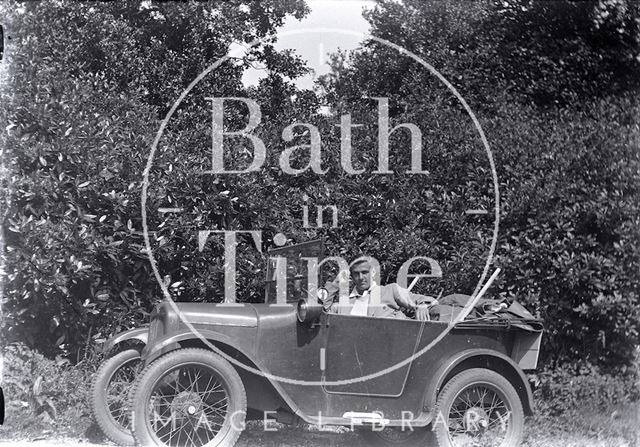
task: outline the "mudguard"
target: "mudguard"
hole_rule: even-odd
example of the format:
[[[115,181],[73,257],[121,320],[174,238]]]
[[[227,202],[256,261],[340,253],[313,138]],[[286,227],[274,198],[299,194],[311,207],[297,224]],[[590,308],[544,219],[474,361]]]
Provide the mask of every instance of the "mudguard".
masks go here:
[[[432,410],[435,408],[438,393],[445,384],[445,380],[451,376],[465,369],[475,367],[487,367],[491,364],[495,370],[508,379],[512,384],[520,396],[525,414],[530,416],[533,412],[533,395],[527,379],[524,373],[512,359],[501,353],[487,349],[470,349],[459,353],[445,361],[427,385],[424,398],[424,408]]]
[[[111,350],[120,343],[131,340],[136,340],[142,344],[146,345],[148,340],[148,336],[149,324],[136,328],[135,328],[119,333],[107,340],[103,346],[103,350],[107,352]]]
[[[239,345],[231,338],[224,334],[214,331],[199,329],[199,336],[187,329],[179,332],[174,332],[157,339],[150,345],[145,346],[141,354],[142,359],[145,363],[149,363],[161,355],[179,348],[181,342],[193,340],[201,340],[200,336],[209,341],[220,342],[230,346],[236,349],[252,361],[255,360],[251,352],[244,347]]]

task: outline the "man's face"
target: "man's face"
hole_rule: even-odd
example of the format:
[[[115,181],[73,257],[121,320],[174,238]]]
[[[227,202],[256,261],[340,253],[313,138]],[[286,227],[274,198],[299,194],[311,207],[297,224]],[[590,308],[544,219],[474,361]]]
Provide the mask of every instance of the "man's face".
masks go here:
[[[365,261],[366,262],[361,262],[352,266],[351,271],[351,277],[354,282],[356,289],[360,294],[369,289],[371,282],[371,267],[369,263]]]

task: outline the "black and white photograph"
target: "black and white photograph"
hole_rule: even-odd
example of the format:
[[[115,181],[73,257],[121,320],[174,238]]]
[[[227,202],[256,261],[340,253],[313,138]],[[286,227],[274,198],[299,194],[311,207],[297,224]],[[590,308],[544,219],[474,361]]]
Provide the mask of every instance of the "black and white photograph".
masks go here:
[[[640,447],[640,0],[387,0],[31,1],[3,0],[0,8],[0,446],[339,447]]]

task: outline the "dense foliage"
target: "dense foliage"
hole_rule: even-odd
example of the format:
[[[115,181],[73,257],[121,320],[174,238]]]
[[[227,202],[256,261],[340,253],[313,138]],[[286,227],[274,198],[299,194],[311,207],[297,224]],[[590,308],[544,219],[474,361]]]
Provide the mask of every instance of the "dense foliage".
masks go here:
[[[602,97],[625,92],[638,87],[638,50],[640,43],[640,3],[629,0],[574,1],[540,1],[520,0],[464,2],[426,2],[419,0],[383,0],[367,14],[375,35],[393,42],[425,58],[459,88],[467,100],[473,102],[475,111],[497,95],[508,94],[511,100],[520,100],[542,106],[568,105],[576,107],[587,98]],[[408,76],[388,77],[383,73],[408,74],[405,67],[388,64],[386,70],[377,72],[376,83],[387,83],[398,92],[409,80]],[[362,58],[357,65],[380,69],[376,57],[367,61]]]
[[[290,74],[299,63],[285,54],[277,55],[268,44],[268,38],[288,13],[301,17],[306,11],[303,1],[223,2],[152,5],[144,2],[81,4],[68,2],[3,4],[8,40],[4,62],[7,66],[2,85],[2,142],[4,166],[2,205],[4,274],[3,330],[7,340],[23,340],[49,354],[74,352],[93,339],[99,340],[116,331],[147,319],[147,313],[158,298],[158,288],[143,249],[140,212],[141,176],[153,137],[165,112],[188,83],[214,59],[226,54],[232,42],[267,37],[266,44],[258,47],[244,60],[233,61],[218,70],[216,79],[202,86],[215,96],[217,82],[227,94],[244,89],[240,81],[244,65],[259,60],[276,73]]]
[[[490,143],[495,158],[501,193],[500,237],[494,264],[505,270],[494,293],[522,301],[544,320],[547,330],[542,353],[546,362],[588,358],[608,368],[631,360],[640,328],[638,272],[640,268],[640,214],[638,210],[640,179],[638,83],[640,72],[640,16],[636,2],[534,2],[522,1],[461,3],[459,2],[381,1],[367,14],[374,35],[397,43],[433,64],[457,87],[478,116]],[[443,135],[462,134],[469,125],[466,117],[444,112],[455,99],[443,94],[438,80],[410,58],[399,58],[394,50],[371,40],[355,53],[333,57],[334,71],[322,83],[334,107],[344,107],[344,102],[356,103],[363,97],[388,95],[405,104],[394,111],[396,122],[420,122],[423,129],[438,128]],[[436,167],[448,170],[450,189],[461,179],[470,157],[452,158],[461,151],[460,143],[451,141],[439,143],[428,148],[439,157],[452,157]],[[475,264],[480,258],[461,243],[454,257]],[[455,238],[463,227],[455,225],[437,232]],[[474,190],[474,186],[464,181],[465,190]],[[445,200],[456,206],[455,196]],[[422,98],[411,104],[411,95]],[[437,172],[430,178],[437,184]],[[458,277],[454,284],[465,284]]]
[[[472,292],[485,262],[494,226],[491,217],[465,215],[467,208],[493,209],[491,168],[472,122],[453,95],[418,63],[377,42],[365,42],[355,53],[333,57],[331,74],[322,79],[316,92],[298,90],[290,80],[306,70],[301,60],[291,53],[274,51],[270,38],[288,13],[300,17],[307,11],[302,1],[256,2],[71,4],[62,2],[8,5],[8,66],[2,91],[3,146],[4,334],[51,354],[76,352],[87,343],[144,320],[160,293],[144,250],[140,209],[141,177],[154,136],[171,105],[197,74],[227,52],[233,42],[267,38],[245,56],[225,62],[186,97],[162,136],[150,175],[148,210],[152,246],[162,275],[169,275],[172,292],[181,300],[220,300],[224,289],[223,239],[213,238],[198,251],[198,229],[261,229],[265,251],[275,233],[283,232],[295,243],[323,235],[328,253],[351,259],[364,252],[381,260],[383,281],[392,281],[402,262],[415,255],[433,256],[442,266],[443,278],[418,285],[426,293]],[[495,264],[505,271],[492,293],[519,299],[544,320],[548,329],[543,350],[547,362],[586,358],[604,365],[629,361],[638,342],[640,293],[636,279],[640,267],[638,86],[640,55],[637,3],[630,1],[569,2],[434,2],[381,0],[367,15],[373,34],[408,49],[432,64],[460,91],[480,120],[493,151],[501,195],[501,222]],[[211,117],[206,96],[249,96],[262,106],[262,124],[256,131],[268,148],[263,170],[244,176],[202,174],[210,167]],[[391,124],[416,123],[423,131],[424,149],[422,165],[429,174],[407,175],[411,153],[393,149],[408,144],[407,134],[392,138],[390,164],[393,175],[374,174],[378,160],[375,97],[388,97]],[[281,131],[293,122],[315,123],[322,135],[322,174],[284,175],[277,160],[290,146],[309,143],[303,128],[296,128],[291,142],[282,141]],[[264,260],[242,237],[238,252],[238,299],[260,301]],[[315,219],[315,205],[335,205],[339,210],[339,229],[301,228],[303,193]],[[348,175],[340,164],[340,115],[348,113],[357,125],[352,138],[354,167],[366,172]],[[268,69],[257,88],[245,88],[240,80],[244,68],[257,60]],[[226,163],[245,167],[252,157],[241,139],[230,140]],[[246,107],[230,103],[224,125],[238,129],[246,125]],[[294,166],[303,167],[310,161],[301,149],[290,157]],[[158,214],[158,207],[183,207],[183,214]],[[329,106],[331,114],[319,114],[321,104]]]

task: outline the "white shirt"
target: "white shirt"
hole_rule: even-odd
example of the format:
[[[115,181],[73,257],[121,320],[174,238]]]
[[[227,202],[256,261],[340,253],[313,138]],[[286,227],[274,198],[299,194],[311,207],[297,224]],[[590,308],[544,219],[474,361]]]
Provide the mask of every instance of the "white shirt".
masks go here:
[[[379,289],[379,286],[373,283],[370,287],[361,294],[358,293],[356,288],[353,289],[349,296],[349,301],[353,306],[350,311],[350,315],[363,316],[368,316],[368,306],[369,306],[372,293],[375,293],[375,290]]]

